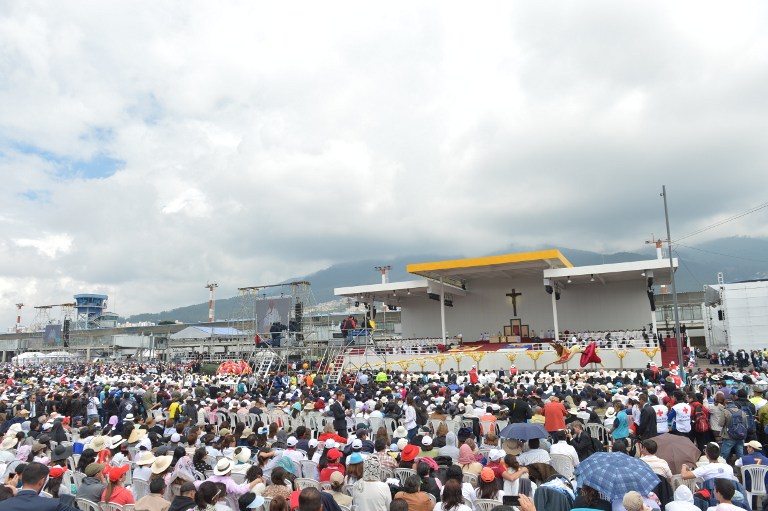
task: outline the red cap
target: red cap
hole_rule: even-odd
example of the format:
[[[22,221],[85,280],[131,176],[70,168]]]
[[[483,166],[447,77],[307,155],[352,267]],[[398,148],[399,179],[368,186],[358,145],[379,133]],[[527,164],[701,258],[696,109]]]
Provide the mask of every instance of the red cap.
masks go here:
[[[58,466],[54,466],[53,468],[52,466],[49,472],[49,476],[52,478],[56,478],[60,477],[65,473],[67,469],[64,467]]]
[[[334,448],[329,450],[326,457],[330,460],[338,460],[342,455],[342,453],[337,449]]]
[[[130,469],[130,465],[123,465],[121,466],[113,467],[108,471],[108,476],[111,482],[116,482]]]

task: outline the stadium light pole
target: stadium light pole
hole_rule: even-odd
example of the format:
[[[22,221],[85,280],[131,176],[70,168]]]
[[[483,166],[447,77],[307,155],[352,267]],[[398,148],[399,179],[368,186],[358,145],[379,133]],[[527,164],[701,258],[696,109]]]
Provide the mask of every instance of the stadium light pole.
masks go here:
[[[677,341],[677,347],[679,364],[678,371],[683,382],[685,382],[685,370],[682,349],[682,344],[680,336],[680,325],[677,296],[676,292],[675,273],[673,261],[672,246],[672,240],[670,230],[666,189],[665,184],[662,187],[662,195],[664,202],[664,206],[668,245],[671,283],[673,300],[673,307],[675,327],[675,337]]]

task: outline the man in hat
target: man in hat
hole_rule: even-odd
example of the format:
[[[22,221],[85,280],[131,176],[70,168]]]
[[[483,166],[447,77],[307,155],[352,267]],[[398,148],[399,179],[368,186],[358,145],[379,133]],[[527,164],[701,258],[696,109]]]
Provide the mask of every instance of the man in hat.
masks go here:
[[[85,477],[77,490],[77,497],[82,498],[98,504],[101,500],[101,496],[106,486],[103,471],[106,464],[92,463],[85,467]]]

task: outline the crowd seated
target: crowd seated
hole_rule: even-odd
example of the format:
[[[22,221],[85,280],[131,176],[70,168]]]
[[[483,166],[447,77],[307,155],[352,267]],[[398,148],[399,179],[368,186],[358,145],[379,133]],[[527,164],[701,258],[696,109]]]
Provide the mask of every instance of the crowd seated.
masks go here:
[[[505,502],[526,511],[557,509],[640,510],[754,509],[766,478],[765,429],[768,424],[768,405],[762,393],[768,378],[764,373],[729,370],[691,372],[683,385],[667,367],[620,371],[500,372],[428,374],[385,372],[345,375],[355,384],[328,386],[322,376],[296,371],[285,386],[275,386],[276,379],[242,379],[235,385],[221,377],[200,375],[179,364],[137,363],[111,366],[83,364],[15,368],[5,365],[0,374],[0,479],[0,511],[98,511],[289,511],[390,511],[504,511]],[[619,474],[628,490],[620,494],[604,494],[591,466],[605,452],[616,462],[640,462],[655,480],[650,488],[631,471]]]

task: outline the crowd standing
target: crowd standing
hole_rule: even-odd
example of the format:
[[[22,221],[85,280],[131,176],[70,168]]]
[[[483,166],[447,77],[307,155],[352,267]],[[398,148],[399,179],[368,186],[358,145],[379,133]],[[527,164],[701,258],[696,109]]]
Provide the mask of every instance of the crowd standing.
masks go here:
[[[700,367],[683,379],[677,368],[648,367],[622,371],[519,371],[513,366],[507,370],[434,373],[348,372],[339,385],[328,386],[325,376],[306,370],[277,372],[272,378],[205,376],[183,364],[136,363],[105,365],[82,364],[0,368],[0,511],[97,510],[99,505],[139,511],[236,511],[255,510],[348,511],[488,511],[498,506],[514,506],[527,511],[584,509],[617,510],[752,509],[750,477],[767,477],[749,467],[765,465],[768,378],[761,367]],[[597,476],[591,467],[598,458],[603,463],[640,463],[655,478],[651,487],[630,469]],[[618,476],[630,491],[610,492],[603,483]],[[694,450],[683,460],[670,454],[669,444]]]

